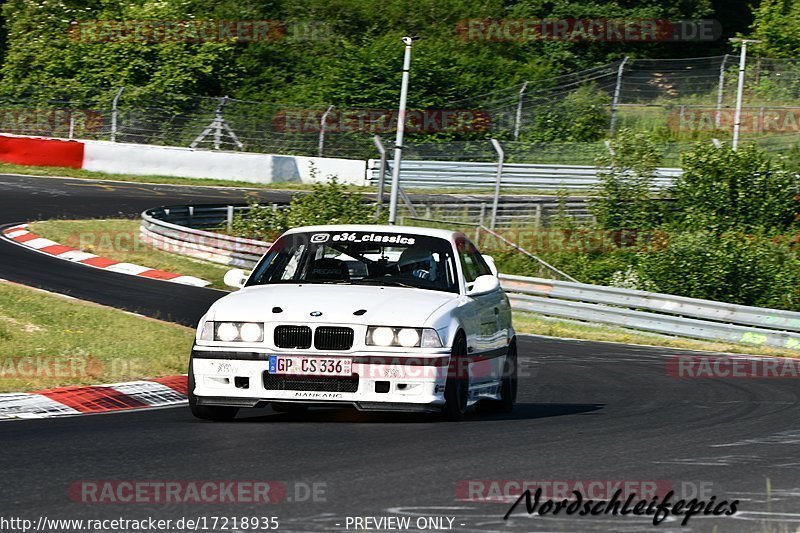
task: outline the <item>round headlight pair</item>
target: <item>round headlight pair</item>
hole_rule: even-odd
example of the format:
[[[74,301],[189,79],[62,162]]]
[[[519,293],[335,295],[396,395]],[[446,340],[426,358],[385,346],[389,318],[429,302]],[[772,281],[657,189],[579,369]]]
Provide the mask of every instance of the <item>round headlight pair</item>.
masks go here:
[[[404,347],[414,347],[418,345],[420,340],[420,335],[417,329],[411,328],[401,328],[377,327],[372,330],[371,340],[374,345],[386,347],[396,345]]]
[[[221,322],[217,324],[216,335],[217,340],[225,342],[232,342],[238,340],[244,342],[258,342],[262,340],[263,336],[263,328],[261,324],[257,323],[247,323]]]

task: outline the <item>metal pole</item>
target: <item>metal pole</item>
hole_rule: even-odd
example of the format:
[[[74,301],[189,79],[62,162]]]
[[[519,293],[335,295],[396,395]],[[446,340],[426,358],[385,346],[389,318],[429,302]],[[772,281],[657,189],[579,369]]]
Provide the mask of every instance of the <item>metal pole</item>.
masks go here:
[[[490,229],[494,230],[495,228],[499,201],[500,191],[504,160],[504,152],[501,145],[496,139],[492,138],[491,142],[499,157],[498,161],[493,202],[490,224]]]
[[[376,219],[379,215],[382,208],[384,191],[387,157],[387,152],[381,140],[380,136],[376,135],[373,138],[374,143],[379,152],[380,156],[379,172],[376,203],[377,201],[376,214]]]
[[[612,104],[610,123],[610,135],[613,136],[615,131],[617,116],[617,108],[619,103],[622,79],[624,67],[628,60],[628,56],[626,56],[619,65],[618,70],[616,84]]]
[[[742,44],[740,56],[740,61],[738,81],[736,105],[732,146],[733,151],[737,150],[741,124],[741,112],[744,84],[744,78],[746,67],[746,51],[748,43],[758,43],[762,41],[754,40],[741,39],[739,40]],[[739,39],[729,39],[732,41],[737,41]]]
[[[214,149],[219,151],[221,143],[221,138],[223,126],[223,116],[222,111],[227,101],[228,96],[224,96],[224,97],[220,99],[220,103],[215,111],[215,118],[214,122],[215,126],[214,133]]]
[[[111,142],[116,142],[117,127],[118,109],[118,102],[124,90],[124,87],[121,87],[117,92],[115,96],[112,101],[111,133],[110,138]]]
[[[388,220],[389,224],[394,224],[396,219],[399,189],[399,182],[403,140],[406,115],[406,104],[408,88],[411,56],[411,49],[413,41],[412,37],[402,37],[405,44],[405,49],[402,76],[400,100],[398,114],[398,121],[395,145],[394,160],[392,170],[392,188],[390,198],[390,211]]]
[[[724,93],[724,75],[727,62],[729,55],[725,54],[721,63],[719,74],[717,101],[716,111],[715,118],[715,128],[719,129],[720,125],[721,115],[721,111]]]
[[[514,140],[517,141],[519,137],[519,133],[520,127],[524,93],[529,83],[530,82],[525,81],[519,93],[518,103],[516,112],[514,134]]]
[[[318,148],[318,153],[319,157],[323,157],[325,130],[327,118],[330,112],[333,109],[334,105],[330,105],[327,109],[323,114],[321,118],[320,125],[320,130]]]

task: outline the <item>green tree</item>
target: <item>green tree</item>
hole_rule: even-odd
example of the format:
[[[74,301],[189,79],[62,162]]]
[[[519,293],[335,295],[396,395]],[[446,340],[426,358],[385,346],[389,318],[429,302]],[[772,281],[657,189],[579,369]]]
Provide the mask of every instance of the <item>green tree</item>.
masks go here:
[[[736,228],[749,231],[760,229],[775,230],[785,230],[794,223],[797,212],[798,176],[770,158],[765,151],[751,145],[745,145],[734,151],[727,146],[717,148],[709,143],[702,143],[683,155],[683,172],[672,191],[675,202],[674,222],[682,229],[693,230],[710,229],[720,231]]]
[[[603,169],[599,172],[600,184],[595,192],[596,197],[589,205],[600,227],[610,230],[639,230],[652,228],[659,218],[659,214],[652,190],[655,171],[660,160],[660,155],[652,140],[645,134],[622,129],[609,144],[609,153],[598,158],[597,165]]]
[[[795,58],[800,57],[800,0],[762,0],[753,11],[755,16],[752,27],[751,37],[762,41],[757,48],[759,55],[778,58]]]

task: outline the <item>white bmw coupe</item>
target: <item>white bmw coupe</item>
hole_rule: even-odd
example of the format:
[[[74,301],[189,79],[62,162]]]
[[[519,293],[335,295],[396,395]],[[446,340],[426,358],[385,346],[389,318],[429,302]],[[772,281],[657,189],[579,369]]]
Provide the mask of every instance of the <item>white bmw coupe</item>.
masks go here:
[[[504,413],[513,410],[517,389],[517,352],[509,300],[500,287],[494,262],[476,249],[463,233],[417,227],[354,225],[301,227],[284,233],[271,247],[249,276],[237,268],[226,273],[225,283],[240,289],[216,301],[200,321],[189,367],[189,404],[194,415],[205,420],[231,420],[241,407],[271,407],[276,411],[300,413],[310,406],[352,406],[360,410],[441,412],[447,419],[458,420],[476,403]]]

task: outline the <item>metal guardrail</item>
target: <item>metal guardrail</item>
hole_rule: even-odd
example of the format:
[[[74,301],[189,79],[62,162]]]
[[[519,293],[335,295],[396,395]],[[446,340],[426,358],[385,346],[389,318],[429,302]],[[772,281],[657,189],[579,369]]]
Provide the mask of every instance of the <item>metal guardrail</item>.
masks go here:
[[[725,303],[650,292],[540,278],[500,274],[501,285],[508,294],[513,309],[559,318],[621,326],[644,331],[676,336],[800,351],[800,313]],[[196,206],[191,214],[185,206],[174,207],[150,209],[142,213],[141,234],[144,241],[166,251],[192,256],[242,268],[252,268],[269,247],[270,243],[215,233],[181,225],[179,221],[202,224],[205,228],[224,225],[231,212],[227,206]]]
[[[193,257],[240,268],[253,268],[262,255],[268,250],[270,243],[249,239],[240,238],[190,227],[186,224],[209,228],[220,227],[230,222],[237,207],[220,205],[205,206],[169,206],[146,210],[141,214],[140,235],[143,242],[165,251]]]
[[[763,345],[785,349],[800,350],[800,313],[766,308],[746,306],[658,293],[537,278],[500,274],[501,284],[508,294],[514,308],[550,316],[616,325],[665,334],[716,341],[724,341],[759,346]]]
[[[487,189],[494,187],[497,175],[498,165],[492,162],[411,160],[405,159],[401,164],[401,182],[403,187],[430,188]],[[547,191],[570,190],[589,190],[599,184],[598,166],[562,165],[522,164],[504,163],[502,167],[501,185],[503,189],[526,189]],[[653,184],[653,192],[658,192],[670,187],[683,171],[678,168],[658,168]],[[378,183],[380,176],[380,160],[370,159],[367,166],[367,179],[370,184]],[[391,172],[391,162],[387,162],[387,174]]]

